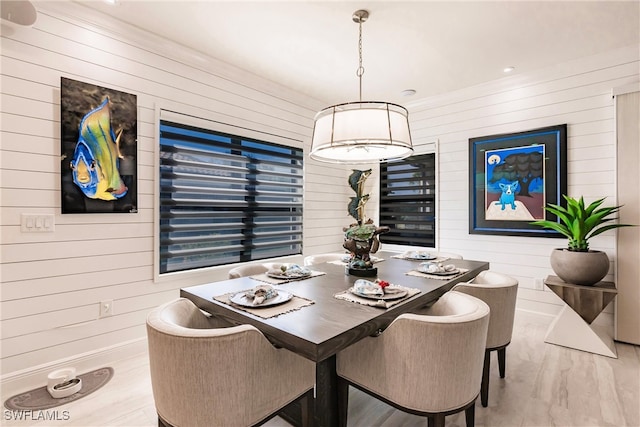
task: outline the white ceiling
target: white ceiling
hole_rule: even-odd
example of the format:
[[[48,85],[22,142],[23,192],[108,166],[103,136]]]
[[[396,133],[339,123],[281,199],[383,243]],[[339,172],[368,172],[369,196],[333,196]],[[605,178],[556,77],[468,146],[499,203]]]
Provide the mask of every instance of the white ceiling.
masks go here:
[[[231,64],[292,88],[329,104],[357,100],[358,25],[352,21],[353,11],[366,8],[370,13],[369,20],[363,24],[363,99],[403,103],[505,77],[503,67],[516,66],[515,73],[522,73],[605,51],[640,43],[640,1],[500,1],[496,2],[478,1],[378,1],[358,2],[336,1],[159,1],[121,0],[113,7],[100,0],[78,0],[82,4]],[[414,89],[418,93],[412,97],[401,96],[404,89]]]

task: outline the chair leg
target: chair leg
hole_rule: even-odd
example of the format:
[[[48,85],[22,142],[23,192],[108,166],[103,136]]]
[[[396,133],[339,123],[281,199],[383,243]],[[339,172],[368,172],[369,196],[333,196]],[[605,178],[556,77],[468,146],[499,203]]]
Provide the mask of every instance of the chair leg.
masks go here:
[[[497,350],[499,368],[500,378],[505,378],[506,364],[506,346],[502,348]]]
[[[465,411],[466,427],[474,427],[475,423],[475,399],[474,402],[465,409]]]
[[[444,427],[445,425],[445,416],[443,413],[439,413],[432,416],[428,417],[428,427]]]
[[[313,392],[313,388],[300,399],[301,409],[302,427],[309,427],[314,425],[315,404],[314,399]]]
[[[488,407],[489,378],[490,364],[490,350],[485,350],[483,371],[482,375],[481,390],[481,403],[483,407]]]
[[[346,380],[339,376],[338,375],[337,382],[338,420],[338,427],[347,427],[348,409],[349,384]]]

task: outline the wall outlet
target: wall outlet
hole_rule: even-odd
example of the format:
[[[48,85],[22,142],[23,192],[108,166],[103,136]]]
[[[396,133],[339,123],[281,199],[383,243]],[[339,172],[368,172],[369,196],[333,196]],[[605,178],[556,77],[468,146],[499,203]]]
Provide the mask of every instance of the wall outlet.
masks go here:
[[[106,301],[101,301],[99,304],[99,318],[107,317],[113,315],[113,300],[104,300]]]
[[[543,281],[543,279],[539,278],[535,278],[534,281],[534,288],[537,290],[544,290]]]

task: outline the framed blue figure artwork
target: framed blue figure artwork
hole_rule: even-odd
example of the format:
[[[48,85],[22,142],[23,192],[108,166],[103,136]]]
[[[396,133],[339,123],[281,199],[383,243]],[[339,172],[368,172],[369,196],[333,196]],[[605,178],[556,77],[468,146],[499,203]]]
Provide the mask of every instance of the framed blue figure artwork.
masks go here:
[[[135,95],[62,77],[61,84],[61,208],[62,214],[75,213],[137,213],[137,99]]]
[[[567,150],[567,125],[563,124],[523,132],[479,137],[469,139],[469,233],[474,234],[510,235],[551,237],[564,237],[555,231],[531,225],[532,221],[546,219],[554,221],[558,220],[555,216],[545,211],[544,206],[549,203],[565,206],[566,202],[562,196],[567,190],[566,178]]]

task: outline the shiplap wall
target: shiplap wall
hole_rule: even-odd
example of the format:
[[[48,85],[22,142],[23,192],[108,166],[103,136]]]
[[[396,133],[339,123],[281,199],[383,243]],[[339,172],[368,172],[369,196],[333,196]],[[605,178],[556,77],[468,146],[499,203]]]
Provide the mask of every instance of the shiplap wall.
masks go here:
[[[13,29],[2,26],[1,125],[0,170],[1,286],[2,376],[8,376],[144,338],[144,317],[151,308],[178,295],[179,287],[225,278],[228,268],[220,268],[193,275],[177,275],[156,284],[153,280],[154,193],[155,107],[169,105],[173,108],[200,111],[204,118],[278,134],[308,144],[314,112],[325,106],[272,83],[120,24],[93,16],[76,4],[71,11],[56,3],[39,5],[38,21],[33,28]],[[423,144],[438,140],[440,156],[440,247],[445,250],[462,253],[465,257],[489,260],[494,269],[518,276],[522,284],[520,298],[545,312],[559,305],[548,292],[533,291],[533,279],[549,275],[548,252],[558,243],[541,239],[468,235],[467,146],[470,137],[529,129],[559,123],[569,123],[569,193],[588,196],[615,196],[612,88],[638,79],[637,47],[561,66],[527,76],[517,76],[471,89],[423,100],[409,106],[417,155],[425,148]],[[59,87],[61,76],[138,94],[138,161],[139,213],[134,215],[117,214],[61,215],[59,197],[60,148]],[[305,160],[304,253],[334,252],[341,243],[341,228],[350,221],[345,209],[350,189],[344,184],[351,169]],[[20,213],[55,213],[56,230],[52,233],[20,233]],[[96,320],[99,300],[114,300],[115,316]],[[596,244],[614,256],[614,237],[604,235]],[[373,197],[367,208],[371,216],[376,211],[375,180],[371,181]]]
[[[205,118],[290,138],[297,147],[309,144],[314,113],[324,105],[216,60],[199,57],[195,53],[119,23],[95,15],[80,5],[47,3],[38,5],[38,20],[33,28],[2,27],[1,121],[1,302],[2,376],[145,338],[145,316],[152,307],[178,296],[178,288],[226,278],[228,268],[215,268],[194,275],[174,275],[171,279],[154,283],[153,263],[156,121],[156,105],[195,114]],[[138,98],[138,214],[106,214],[60,215],[60,80],[61,76],[135,94]],[[305,162],[305,253],[322,252],[339,244],[344,217],[347,168]],[[21,233],[20,220],[22,212],[55,214],[55,231],[50,233]],[[98,302],[113,299],[115,316],[98,319]]]
[[[473,137],[522,131],[564,123],[568,123],[568,194],[575,197],[583,195],[588,202],[601,197],[607,197],[606,204],[616,204],[615,120],[612,93],[613,88],[636,82],[640,79],[639,46],[631,46],[605,54],[561,64],[554,67],[525,75],[516,75],[487,84],[422,100],[408,106],[411,116],[412,133],[417,140],[439,139],[439,241],[441,250],[463,254],[464,258],[488,260],[492,269],[517,277],[520,283],[518,306],[548,313],[557,313],[562,301],[549,291],[535,290],[535,279],[542,279],[553,273],[549,265],[549,254],[553,248],[566,246],[566,240],[531,237],[519,237],[472,235],[468,233],[468,197],[469,191],[468,140]],[[615,232],[608,232],[591,240],[591,247],[606,251],[613,263],[607,280],[613,280],[613,264],[615,260]]]

